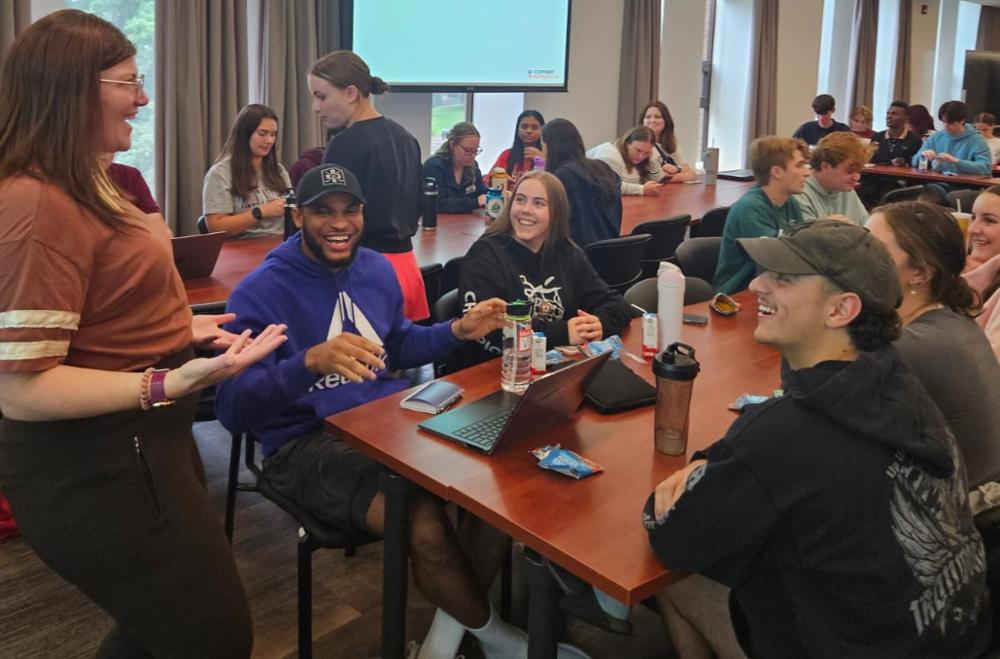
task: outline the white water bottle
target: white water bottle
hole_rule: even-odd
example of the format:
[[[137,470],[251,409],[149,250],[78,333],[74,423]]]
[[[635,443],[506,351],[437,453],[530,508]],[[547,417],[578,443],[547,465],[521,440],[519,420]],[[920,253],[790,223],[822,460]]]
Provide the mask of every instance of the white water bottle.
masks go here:
[[[677,265],[664,261],[659,264],[657,275],[658,304],[657,309],[658,333],[658,349],[661,353],[669,344],[681,341],[685,285],[685,277]]]

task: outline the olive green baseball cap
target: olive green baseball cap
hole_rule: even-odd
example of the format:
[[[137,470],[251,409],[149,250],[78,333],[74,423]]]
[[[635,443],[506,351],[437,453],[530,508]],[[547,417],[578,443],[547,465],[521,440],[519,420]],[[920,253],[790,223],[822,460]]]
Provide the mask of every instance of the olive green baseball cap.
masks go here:
[[[786,275],[822,275],[843,291],[856,293],[862,302],[894,309],[902,302],[902,293],[894,263],[885,246],[866,229],[849,223],[833,220],[818,220],[797,225],[776,238],[770,237],[736,239],[737,246],[763,270]]]

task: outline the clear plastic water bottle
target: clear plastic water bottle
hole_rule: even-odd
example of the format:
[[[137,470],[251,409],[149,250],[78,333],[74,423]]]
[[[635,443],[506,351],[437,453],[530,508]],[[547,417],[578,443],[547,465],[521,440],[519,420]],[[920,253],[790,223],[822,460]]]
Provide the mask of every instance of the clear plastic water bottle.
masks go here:
[[[928,171],[928,160],[922,153],[918,161],[918,170],[924,172]]]
[[[522,299],[507,304],[506,319],[503,330],[503,336],[501,366],[501,386],[503,390],[513,393],[520,394],[526,390],[530,381],[531,352],[533,331],[531,325],[531,305]]]

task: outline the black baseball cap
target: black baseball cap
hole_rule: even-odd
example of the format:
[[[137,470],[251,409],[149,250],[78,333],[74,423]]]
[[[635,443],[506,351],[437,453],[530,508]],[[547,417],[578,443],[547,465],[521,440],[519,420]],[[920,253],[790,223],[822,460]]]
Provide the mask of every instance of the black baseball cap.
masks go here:
[[[777,238],[769,237],[736,240],[738,247],[763,270],[788,275],[822,275],[844,291],[858,294],[862,302],[894,309],[902,302],[902,293],[894,262],[883,244],[866,229],[849,223],[835,220],[820,220],[800,224]]]
[[[351,171],[340,165],[331,163],[321,165],[307,171],[300,180],[296,190],[296,202],[299,207],[307,206],[315,202],[323,196],[330,193],[345,193],[352,196],[361,203],[366,203],[359,181]]]

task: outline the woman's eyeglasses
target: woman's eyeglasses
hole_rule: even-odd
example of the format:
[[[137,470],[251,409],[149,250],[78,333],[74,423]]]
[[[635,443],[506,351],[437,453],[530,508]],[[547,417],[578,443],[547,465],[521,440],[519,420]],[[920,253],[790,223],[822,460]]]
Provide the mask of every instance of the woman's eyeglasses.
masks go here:
[[[141,96],[144,91],[144,74],[140,74],[136,76],[135,80],[127,80],[99,79],[100,82],[127,85],[134,85],[134,92],[136,96]]]

